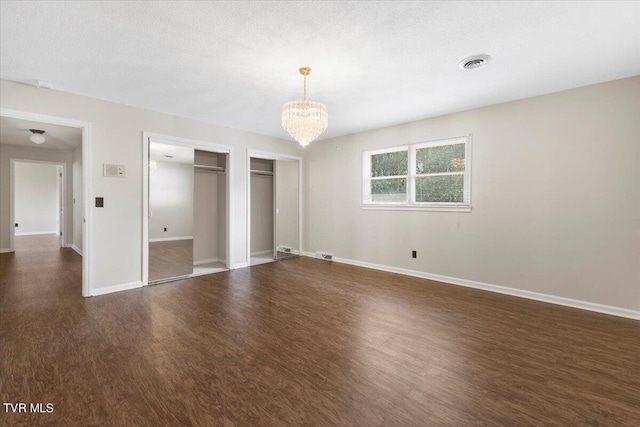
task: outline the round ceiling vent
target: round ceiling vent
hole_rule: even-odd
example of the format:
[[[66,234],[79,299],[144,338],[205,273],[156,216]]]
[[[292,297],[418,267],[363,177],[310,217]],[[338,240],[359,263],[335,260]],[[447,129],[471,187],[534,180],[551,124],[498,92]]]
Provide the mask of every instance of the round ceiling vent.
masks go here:
[[[464,59],[459,63],[459,67],[462,69],[470,70],[479,68],[485,64],[490,60],[490,55],[481,54],[479,55],[475,55]]]

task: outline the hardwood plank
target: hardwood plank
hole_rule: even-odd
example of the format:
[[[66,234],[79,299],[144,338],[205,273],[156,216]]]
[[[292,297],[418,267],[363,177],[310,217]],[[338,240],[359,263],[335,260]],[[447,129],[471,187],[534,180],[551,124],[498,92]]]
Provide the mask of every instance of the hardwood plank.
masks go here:
[[[72,250],[35,242],[30,235],[29,250],[0,255],[0,396],[3,402],[52,402],[55,409],[52,414],[16,414],[0,411],[1,425],[220,426],[462,426],[638,426],[640,421],[640,322],[420,279],[308,258],[292,259],[92,298],[81,298],[81,258]]]

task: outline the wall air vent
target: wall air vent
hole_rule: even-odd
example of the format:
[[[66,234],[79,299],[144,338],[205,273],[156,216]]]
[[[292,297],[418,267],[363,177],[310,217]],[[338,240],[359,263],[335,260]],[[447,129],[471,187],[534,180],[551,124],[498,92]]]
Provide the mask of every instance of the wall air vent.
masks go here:
[[[333,255],[332,253],[324,252],[316,252],[316,258],[325,260],[330,261],[332,261],[333,257]]]
[[[45,81],[37,80],[35,84],[35,86],[36,86],[41,89],[53,89],[53,84],[49,82]]]

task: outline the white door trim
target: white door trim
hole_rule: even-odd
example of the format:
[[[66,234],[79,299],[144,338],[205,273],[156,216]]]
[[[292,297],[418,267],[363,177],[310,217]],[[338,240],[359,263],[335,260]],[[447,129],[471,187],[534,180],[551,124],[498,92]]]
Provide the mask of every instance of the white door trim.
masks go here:
[[[92,252],[91,247],[92,237],[91,218],[92,220],[91,200],[92,192],[91,181],[91,123],[77,120],[22,111],[5,108],[0,108],[0,116],[33,121],[45,123],[72,127],[82,129],[82,150],[83,199],[83,208],[84,212],[83,225],[83,247],[82,270],[82,294],[85,298],[91,296],[92,286],[91,274],[92,260],[90,256]]]

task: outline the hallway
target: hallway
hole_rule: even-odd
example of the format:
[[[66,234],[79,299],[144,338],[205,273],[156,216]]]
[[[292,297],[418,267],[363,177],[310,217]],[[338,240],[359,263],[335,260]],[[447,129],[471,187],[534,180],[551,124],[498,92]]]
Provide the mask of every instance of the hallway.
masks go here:
[[[35,304],[45,310],[57,310],[64,307],[71,299],[82,299],[82,257],[70,248],[61,248],[58,235],[53,234],[45,235],[21,236],[15,236],[15,252],[11,253],[0,254],[0,295],[2,302],[2,312],[5,316],[8,311],[20,310],[25,304],[31,307]]]

